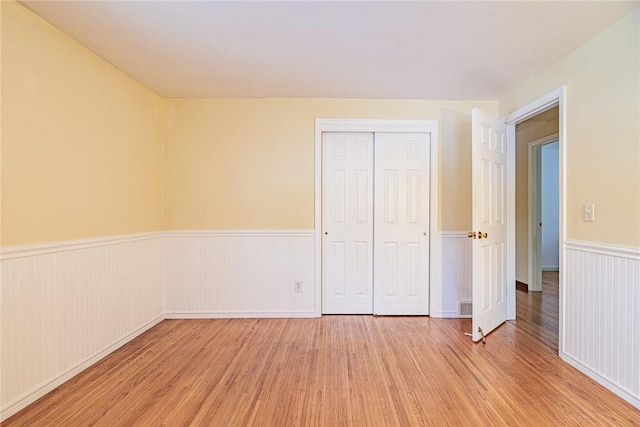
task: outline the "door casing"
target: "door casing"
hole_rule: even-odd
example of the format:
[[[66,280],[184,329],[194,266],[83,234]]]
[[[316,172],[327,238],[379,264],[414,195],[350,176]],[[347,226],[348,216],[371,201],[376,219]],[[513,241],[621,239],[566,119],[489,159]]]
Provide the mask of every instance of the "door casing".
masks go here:
[[[560,242],[559,259],[559,332],[558,352],[562,357],[564,346],[564,315],[565,311],[564,302],[564,273],[566,269],[565,263],[566,219],[566,147],[567,143],[566,134],[566,87],[564,85],[519,108],[504,118],[504,122],[507,126],[507,142],[510,146],[509,171],[510,188],[509,213],[510,224],[508,232],[509,236],[509,288],[507,311],[507,319],[512,320],[516,318],[515,287],[515,157],[515,145],[516,141],[515,128],[517,124],[556,106],[559,108],[559,127],[558,131],[559,157],[559,238]]]
[[[541,161],[541,147],[552,142],[558,141],[558,133],[528,143],[528,208],[528,287],[529,291],[542,291],[541,260],[541,228],[539,224],[541,223],[541,175],[540,171]]]
[[[315,204],[314,220],[315,240],[315,279],[314,314],[319,318],[322,314],[322,215],[323,210],[322,201],[322,132],[371,132],[375,133],[386,132],[398,132],[427,133],[431,134],[430,153],[430,158],[429,245],[430,249],[429,261],[430,265],[429,278],[429,289],[430,297],[433,293],[433,287],[440,283],[438,279],[440,272],[439,264],[440,248],[437,236],[438,212],[438,179],[439,175],[438,166],[438,120],[378,120],[356,119],[335,119],[317,118],[315,122],[315,163],[314,167],[315,175]],[[430,304],[429,311],[431,313],[434,302],[433,298],[429,297]]]

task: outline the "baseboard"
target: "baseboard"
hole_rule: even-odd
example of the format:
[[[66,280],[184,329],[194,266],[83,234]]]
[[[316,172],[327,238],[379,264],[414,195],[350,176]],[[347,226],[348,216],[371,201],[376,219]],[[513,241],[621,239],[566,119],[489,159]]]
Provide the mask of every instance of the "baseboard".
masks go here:
[[[516,290],[519,291],[526,293],[528,293],[528,286],[526,283],[519,281],[516,280]]]
[[[430,314],[429,316],[433,318],[468,318],[468,316],[460,316],[458,312],[456,311],[441,311]]]
[[[167,319],[218,319],[241,318],[315,318],[320,317],[313,311],[306,312],[173,312],[165,313],[164,318]]]
[[[605,377],[602,376],[566,353],[562,353],[560,356],[564,361],[593,380],[598,383],[637,408],[640,409],[640,396],[636,396],[623,389]]]
[[[68,370],[44,384],[28,392],[24,395],[8,405],[0,412],[0,423],[18,412],[72,378],[93,365],[119,348],[126,344],[164,320],[165,316],[161,314],[150,321],[99,351],[95,353]]]
[[[540,269],[544,272],[548,271],[557,272],[559,271],[559,266],[544,266]]]

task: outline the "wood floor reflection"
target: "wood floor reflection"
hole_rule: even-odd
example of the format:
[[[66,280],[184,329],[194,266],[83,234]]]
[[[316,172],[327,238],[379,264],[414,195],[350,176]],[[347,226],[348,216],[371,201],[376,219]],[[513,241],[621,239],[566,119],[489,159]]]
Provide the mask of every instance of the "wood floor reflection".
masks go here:
[[[559,316],[559,273],[556,271],[547,271],[542,273],[542,292],[528,292],[516,291],[516,319],[513,323],[520,329],[537,339],[545,345],[557,352],[558,348]]]

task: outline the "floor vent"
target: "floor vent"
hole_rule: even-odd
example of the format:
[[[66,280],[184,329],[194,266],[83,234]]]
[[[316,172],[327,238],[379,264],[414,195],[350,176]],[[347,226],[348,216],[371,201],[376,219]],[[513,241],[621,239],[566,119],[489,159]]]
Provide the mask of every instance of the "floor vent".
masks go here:
[[[470,301],[458,301],[459,305],[458,306],[458,313],[460,317],[471,317],[472,315],[472,302]]]

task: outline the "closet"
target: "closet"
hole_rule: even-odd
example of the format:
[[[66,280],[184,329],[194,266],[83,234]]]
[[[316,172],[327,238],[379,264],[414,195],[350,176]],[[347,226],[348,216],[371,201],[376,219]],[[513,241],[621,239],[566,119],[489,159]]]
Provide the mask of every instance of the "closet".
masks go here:
[[[411,132],[322,132],[322,314],[425,315],[429,313],[430,150],[431,134]]]

